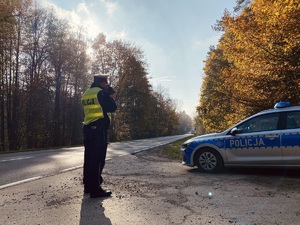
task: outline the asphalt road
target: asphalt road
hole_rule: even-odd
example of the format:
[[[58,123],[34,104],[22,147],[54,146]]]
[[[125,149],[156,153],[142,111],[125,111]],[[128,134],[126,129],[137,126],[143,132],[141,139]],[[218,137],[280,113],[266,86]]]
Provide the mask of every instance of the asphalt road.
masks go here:
[[[197,169],[184,166],[179,158],[170,158],[161,153],[163,146],[134,154],[129,154],[108,160],[103,174],[104,180],[104,188],[112,190],[113,194],[108,198],[90,198],[88,194],[83,194],[82,173],[82,168],[74,169],[70,171],[9,187],[0,190],[0,206],[1,210],[0,225],[38,225],[42,224],[61,225],[150,225],[261,225],[300,225],[299,203],[300,199],[300,179],[299,170],[252,168],[229,168],[217,174],[200,173]],[[131,151],[131,144],[127,143]]]
[[[5,154],[0,154],[0,189],[6,188],[18,184],[42,178],[46,176],[57,174],[57,173],[69,171],[74,169],[81,168],[83,163],[83,158],[84,148],[82,147],[77,147],[37,151]],[[111,143],[108,147],[107,160],[124,155],[131,154],[146,150],[173,142],[182,139],[190,134],[179,135],[164,137],[131,141],[125,142]]]

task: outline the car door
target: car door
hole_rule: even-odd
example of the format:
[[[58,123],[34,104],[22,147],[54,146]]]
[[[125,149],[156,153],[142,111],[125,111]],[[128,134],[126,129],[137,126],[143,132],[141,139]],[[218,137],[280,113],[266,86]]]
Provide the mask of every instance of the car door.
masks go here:
[[[289,165],[300,165],[300,111],[288,111],[285,118],[286,120],[286,124],[285,128],[287,129],[282,130],[282,149],[283,163]]]
[[[230,134],[226,136],[225,144],[226,152],[227,159],[229,164],[251,164],[260,165],[281,164],[282,162],[281,147],[280,140],[279,119],[280,113],[270,113],[257,116],[249,119],[242,123],[237,126],[237,134]]]

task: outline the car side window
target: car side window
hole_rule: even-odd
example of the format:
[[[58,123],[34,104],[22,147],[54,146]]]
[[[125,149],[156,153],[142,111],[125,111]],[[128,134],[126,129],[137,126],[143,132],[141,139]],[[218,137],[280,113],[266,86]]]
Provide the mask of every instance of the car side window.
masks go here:
[[[296,129],[300,128],[300,111],[289,111],[291,112],[287,112],[286,123],[286,128],[289,129]]]
[[[279,113],[269,113],[271,114],[267,114],[250,119],[243,123],[238,126],[237,125],[238,133],[251,133],[256,132],[269,131],[276,130],[278,126],[279,117]]]

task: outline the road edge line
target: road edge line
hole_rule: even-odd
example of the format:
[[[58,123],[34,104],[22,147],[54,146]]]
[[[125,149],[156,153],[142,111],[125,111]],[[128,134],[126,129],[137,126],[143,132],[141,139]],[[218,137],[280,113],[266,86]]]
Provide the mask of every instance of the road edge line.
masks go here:
[[[26,179],[11,183],[0,186],[0,190],[5,188],[13,186],[24,183],[36,180],[43,178],[43,176],[39,176],[35,177]]]

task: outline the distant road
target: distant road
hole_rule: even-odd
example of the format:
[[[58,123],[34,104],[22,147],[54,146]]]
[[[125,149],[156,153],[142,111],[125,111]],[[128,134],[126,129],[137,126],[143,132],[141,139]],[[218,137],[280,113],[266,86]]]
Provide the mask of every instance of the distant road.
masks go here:
[[[26,152],[4,154],[0,154],[0,189],[6,188],[21,183],[26,182],[62,172],[64,172],[82,167],[83,163],[83,159],[84,147],[70,147],[72,148],[67,148]],[[109,144],[107,156],[107,160],[116,157],[129,154],[132,154],[180,140],[190,135],[189,133],[184,135],[179,135],[164,137],[131,141],[125,142],[120,142]]]

